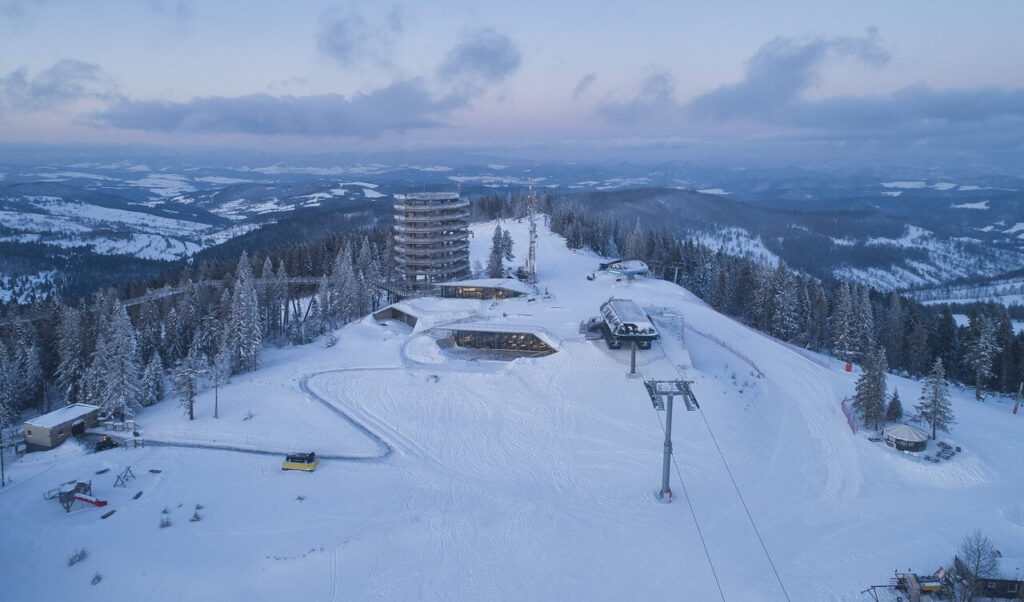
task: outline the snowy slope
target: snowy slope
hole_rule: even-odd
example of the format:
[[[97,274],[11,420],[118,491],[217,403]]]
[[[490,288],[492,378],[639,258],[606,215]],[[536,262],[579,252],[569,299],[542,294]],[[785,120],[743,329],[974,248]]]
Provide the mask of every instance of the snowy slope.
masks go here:
[[[423,331],[366,319],[341,329],[337,346],[267,350],[261,371],[238,377],[220,391],[220,420],[212,419],[212,391],[199,398],[197,422],[190,424],[170,399],[138,415],[143,437],[168,442],[274,451],[311,449],[348,460],[325,460],[314,474],[279,472],[280,456],[184,447],[156,447],[84,454],[68,444],[52,452],[31,454],[8,467],[14,485],[0,491],[0,528],[12,545],[0,547],[0,599],[108,599],[143,591],[149,600],[328,599],[765,600],[791,600],[862,600],[861,589],[886,580],[895,566],[928,572],[949,561],[962,535],[977,528],[988,534],[1006,557],[1024,557],[1024,444],[1019,434],[1024,418],[999,401],[976,403],[967,393],[953,392],[958,423],[947,440],[965,450],[949,461],[934,465],[851,434],[838,404],[857,378],[826,358],[792,349],[715,312],[685,290],[661,280],[586,279],[600,258],[566,249],[562,240],[542,229],[538,255],[540,295],[497,302],[416,300],[418,311],[543,327],[561,340],[558,352],[546,357],[498,361],[455,359]],[[581,339],[577,328],[610,295],[634,299],[648,310],[666,338],[637,356],[645,378],[691,378],[702,411],[675,410],[673,504],[655,501],[660,479],[663,414],[654,411],[640,380],[627,378],[628,352]],[[69,514],[40,494],[72,478],[93,479],[94,493],[118,512],[105,521],[97,508],[78,504]],[[485,258],[493,223],[474,227],[473,258]],[[890,376],[909,409],[920,385]],[[130,464],[138,478],[125,489],[113,488],[114,474]],[[526,224],[508,223],[519,255],[525,251]],[[67,556],[84,546],[87,560],[67,568]],[[188,522],[198,502],[203,521]],[[164,515],[174,522],[167,530],[157,526]],[[87,584],[97,571],[104,577],[97,586]]]

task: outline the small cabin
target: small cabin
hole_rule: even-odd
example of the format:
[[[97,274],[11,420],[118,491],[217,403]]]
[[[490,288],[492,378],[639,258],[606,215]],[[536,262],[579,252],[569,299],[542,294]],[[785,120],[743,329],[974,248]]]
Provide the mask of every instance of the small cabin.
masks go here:
[[[26,447],[28,451],[37,451],[53,449],[65,441],[68,437],[84,433],[87,428],[98,426],[100,407],[86,404],[72,404],[25,422],[24,426]]]

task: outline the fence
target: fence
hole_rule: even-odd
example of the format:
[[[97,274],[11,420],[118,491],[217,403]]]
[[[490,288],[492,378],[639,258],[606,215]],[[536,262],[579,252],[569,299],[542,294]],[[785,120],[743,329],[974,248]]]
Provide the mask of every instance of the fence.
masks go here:
[[[856,434],[857,428],[850,406],[851,401],[849,397],[845,397],[841,402],[841,407],[844,414],[846,418],[848,424],[851,429],[852,433]]]

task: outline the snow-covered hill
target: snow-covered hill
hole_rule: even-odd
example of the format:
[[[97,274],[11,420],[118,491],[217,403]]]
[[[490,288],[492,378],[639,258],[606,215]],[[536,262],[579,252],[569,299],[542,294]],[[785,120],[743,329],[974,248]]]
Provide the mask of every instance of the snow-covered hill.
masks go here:
[[[189,423],[170,399],[137,416],[147,447],[88,454],[69,443],[52,452],[30,454],[7,467],[14,483],[0,491],[0,530],[11,545],[0,547],[0,599],[108,600],[135,591],[157,600],[309,599],[774,600],[862,600],[861,589],[886,580],[895,566],[929,572],[950,561],[962,535],[980,528],[1007,557],[1024,558],[1024,440],[1019,436],[1024,420],[1001,401],[974,402],[967,393],[953,393],[958,423],[945,439],[964,451],[936,465],[851,433],[839,405],[857,378],[829,359],[788,347],[718,313],[682,288],[659,280],[586,279],[601,258],[567,250],[561,238],[541,230],[538,294],[504,301],[417,299],[415,306],[426,318],[413,329],[401,322],[364,319],[338,331],[338,345],[266,350],[263,368],[219,390],[219,419],[212,418],[213,391],[200,397],[196,423]],[[579,336],[579,326],[610,296],[633,299],[646,308],[664,335],[651,350],[637,352],[643,378],[689,378],[702,409],[690,413],[678,404],[673,424],[675,503],[658,502],[664,415],[653,408],[640,379],[628,378],[629,354]],[[454,318],[545,329],[559,347],[551,356],[503,361],[452,353],[436,326]],[[79,504],[68,514],[41,494],[71,479],[92,480],[94,494],[110,503],[104,510]],[[280,472],[281,453],[312,448],[325,458],[314,473]],[[485,259],[493,223],[475,227],[472,258]],[[909,408],[920,384],[890,376]],[[525,252],[526,224],[509,222],[519,256]],[[125,488],[113,488],[115,475],[130,465],[137,478]],[[68,556],[83,547],[88,559],[68,567]],[[201,521],[189,522],[198,503]]]

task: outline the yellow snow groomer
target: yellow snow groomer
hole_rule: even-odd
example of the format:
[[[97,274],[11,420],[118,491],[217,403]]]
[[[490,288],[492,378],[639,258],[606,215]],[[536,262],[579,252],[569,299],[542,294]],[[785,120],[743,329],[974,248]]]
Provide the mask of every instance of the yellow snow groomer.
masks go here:
[[[316,469],[320,462],[313,451],[308,453],[296,453],[288,454],[285,460],[282,464],[282,470],[291,470],[312,471]]]

